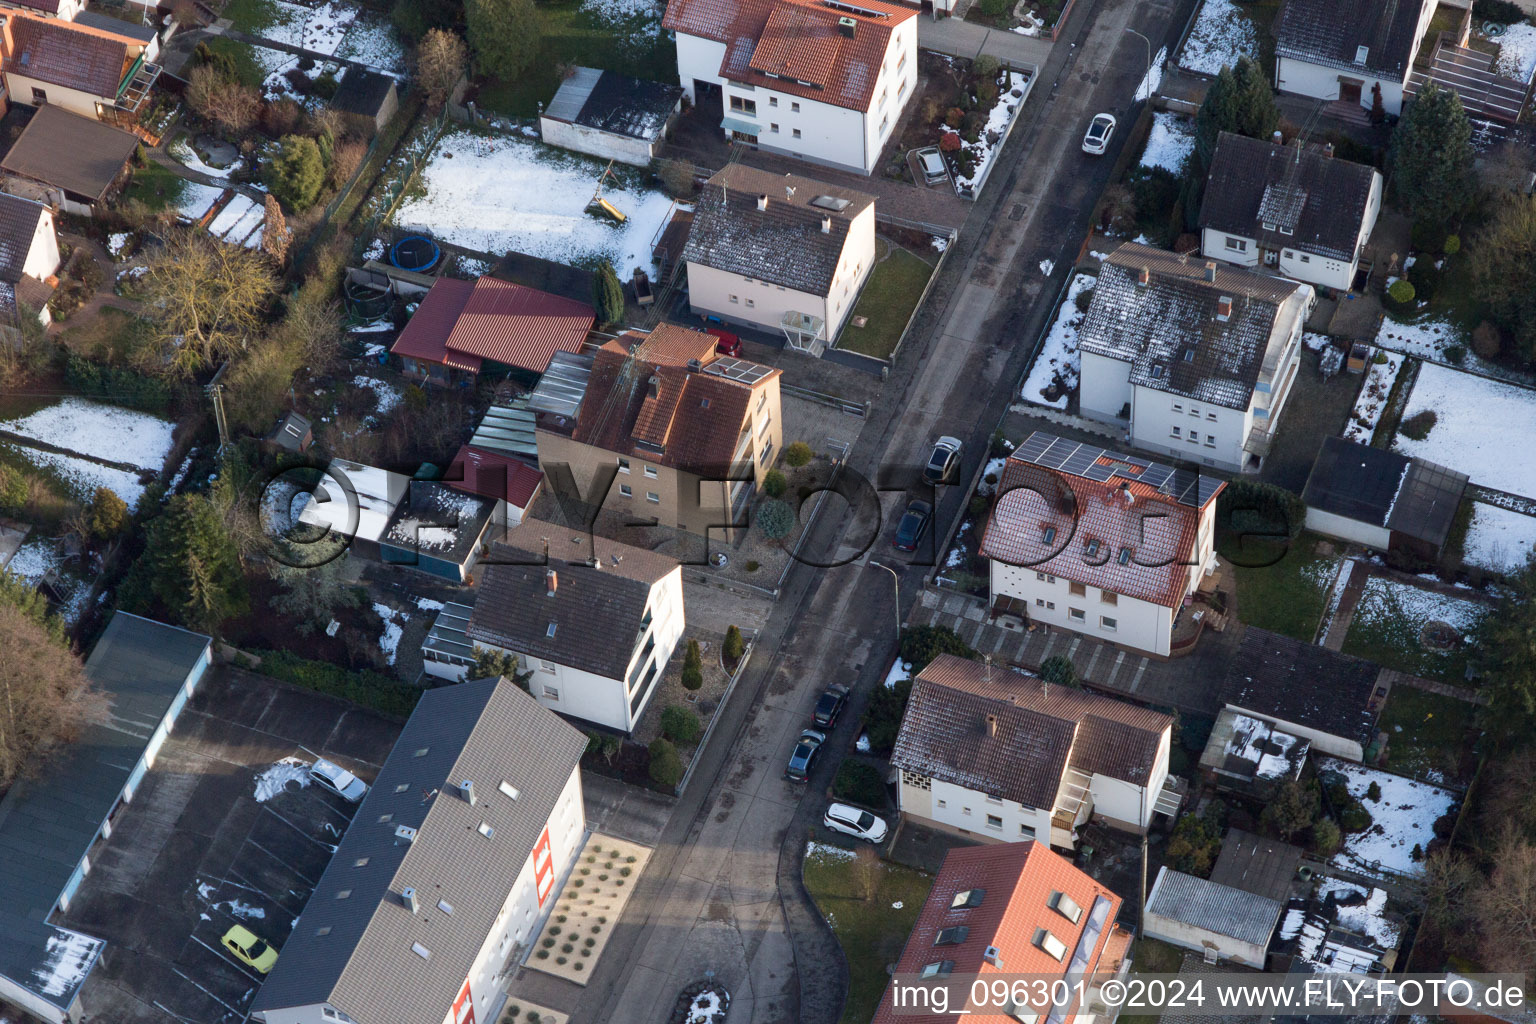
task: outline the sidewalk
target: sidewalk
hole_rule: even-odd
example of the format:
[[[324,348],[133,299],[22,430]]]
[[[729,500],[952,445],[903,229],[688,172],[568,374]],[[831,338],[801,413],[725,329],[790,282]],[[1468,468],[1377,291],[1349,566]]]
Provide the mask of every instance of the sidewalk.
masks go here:
[[[936,21],[927,15],[918,15],[918,45],[922,48],[970,60],[984,53],[995,57],[1006,64],[1014,66],[1027,65],[1043,68],[1054,46],[1047,40],[991,28],[954,17]]]

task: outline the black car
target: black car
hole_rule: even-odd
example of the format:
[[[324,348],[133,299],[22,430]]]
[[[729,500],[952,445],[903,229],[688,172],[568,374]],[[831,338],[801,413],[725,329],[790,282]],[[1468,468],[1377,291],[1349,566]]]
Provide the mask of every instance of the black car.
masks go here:
[[[916,550],[919,541],[927,529],[932,516],[932,505],[925,501],[913,500],[908,505],[900,521],[892,545],[898,550],[911,552]]]
[[[833,727],[849,697],[849,688],[839,684],[834,684],[826,689],[817,701],[813,714],[813,720],[818,727],[829,729]]]
[[[795,782],[807,782],[808,778],[820,749],[826,738],[824,733],[809,729],[803,730],[789,759],[785,773],[786,778]]]

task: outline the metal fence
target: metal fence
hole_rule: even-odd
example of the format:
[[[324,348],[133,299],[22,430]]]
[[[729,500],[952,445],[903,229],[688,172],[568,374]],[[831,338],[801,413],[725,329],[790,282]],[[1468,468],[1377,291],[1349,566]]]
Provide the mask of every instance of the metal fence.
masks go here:
[[[397,209],[407,190],[435,150],[449,120],[446,104],[434,118],[423,123],[418,130],[427,138],[425,143],[398,157],[380,173],[372,202],[374,209],[357,227],[354,257],[359,256]],[[400,144],[405,145],[412,135],[409,131]]]

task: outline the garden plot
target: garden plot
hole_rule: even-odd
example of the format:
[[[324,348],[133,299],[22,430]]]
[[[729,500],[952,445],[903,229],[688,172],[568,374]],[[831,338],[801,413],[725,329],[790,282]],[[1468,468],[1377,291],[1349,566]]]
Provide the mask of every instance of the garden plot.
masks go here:
[[[967,147],[976,158],[971,175],[961,177],[958,173],[954,176],[954,187],[960,194],[974,194],[986,180],[990,166],[1008,136],[1010,124],[1023,102],[1030,76],[1016,72],[1009,72],[1007,87],[999,90],[998,98],[988,115],[987,123],[981,127],[979,142]]]
[[[1510,24],[1495,40],[1500,48],[1495,67],[1498,74],[1528,84],[1536,73],[1536,27],[1528,23]]]
[[[200,222],[224,194],[225,190],[218,187],[190,181],[183,181],[183,185],[174,207],[182,220],[192,223]]]
[[[531,956],[526,965],[584,986],[612,935],[651,853],[650,848],[595,832],[588,836]]]
[[[208,226],[209,233],[231,244],[252,248],[259,246],[262,238],[265,216],[264,206],[241,194],[236,194]]]
[[[405,50],[394,27],[386,15],[363,9],[357,15],[334,52],[336,56],[366,64],[385,73],[398,76],[406,65]]]
[[[238,27],[263,40],[302,48],[316,54],[329,55],[337,53],[359,13],[357,7],[335,0],[311,8],[281,0],[270,0],[260,8],[267,16],[263,24],[248,22]],[[251,58],[266,72],[262,89],[272,98],[287,95],[302,104],[311,99],[295,91],[286,75],[298,68],[300,57],[286,51],[253,45],[250,49]],[[340,75],[338,65],[318,62],[315,67],[302,73],[312,81],[327,71]]]
[[[1383,353],[1386,357],[1384,361],[1372,360],[1342,436],[1347,440],[1370,445],[1382,413],[1385,409],[1396,381],[1405,361],[1403,355]]]
[[[83,573],[83,567],[76,563],[67,564],[60,552],[55,538],[39,536],[34,530],[2,568],[32,589],[48,578],[60,602],[57,612],[69,626],[76,625],[85,609],[93,581]]]
[[[1467,334],[1462,328],[1446,318],[1431,316],[1412,323],[1402,323],[1388,317],[1383,319],[1374,342],[1376,347],[1444,364],[1465,367],[1493,377],[1529,385],[1536,384],[1536,378],[1498,363],[1486,361],[1470,350]]]
[[[1464,542],[1463,559],[1467,564],[1495,572],[1510,573],[1523,567],[1536,546],[1536,517],[1489,504],[1478,503],[1473,506],[1473,518]]]
[[[1404,411],[1404,420],[1426,410],[1435,413],[1436,421],[1422,442],[1399,434],[1393,446],[1406,454],[1423,458],[1468,474],[1473,483],[1536,499],[1536,446],[1510,440],[1536,438],[1536,391],[1487,379],[1439,365],[1423,364]]]
[[[615,170],[626,187],[603,186],[603,196],[629,219],[622,225],[587,211],[605,164],[516,136],[482,136],[462,129],[442,136],[420,178],[426,192],[404,201],[394,218],[397,227],[431,234],[435,238],[476,251],[497,254],[515,251],[562,263],[589,266],[606,257],[623,279],[635,268],[651,265],[650,243],[670,214],[672,202],[662,193],[641,186],[641,175],[628,169]]]
[[[1233,0],[1205,0],[1179,56],[1178,65],[1185,70],[1214,76],[1224,67],[1234,65],[1239,57],[1245,55],[1255,60],[1260,56],[1258,31],[1248,16]]]
[[[68,398],[20,419],[0,423],[0,428],[24,439],[8,441],[8,446],[34,464],[52,471],[82,500],[89,500],[99,486],[109,487],[133,509],[143,494],[142,473],[159,473],[171,447],[175,424],[150,415],[76,398]],[[61,450],[51,451],[29,445],[27,439]]]
[[[1078,274],[1073,278],[1062,304],[1033,364],[1020,396],[1025,401],[1063,410],[1067,407],[1069,393],[1079,385],[1080,360],[1076,336],[1086,316],[1077,306],[1078,298],[1096,284],[1096,275]],[[1056,388],[1056,398],[1046,398],[1046,392]]]
[[[1458,801],[1454,791],[1360,765],[1329,758],[1317,758],[1318,772],[1335,772],[1343,776],[1348,790],[1372,816],[1373,825],[1364,832],[1345,834],[1342,849],[1330,860],[1335,866],[1371,875],[1417,875],[1422,873],[1422,863],[1412,855],[1416,848],[1421,856],[1434,838],[1434,822],[1454,810]],[[1379,787],[1380,799],[1372,801],[1368,794],[1373,782]]]
[[[1470,639],[1489,606],[1479,601],[1459,598],[1383,576],[1370,576],[1352,616],[1342,651],[1412,675],[1455,683],[1464,682]],[[1443,624],[1432,630],[1431,624]]]
[[[1193,151],[1195,142],[1194,122],[1190,118],[1167,112],[1156,112],[1140,160],[1140,166],[1146,168],[1162,168],[1176,175],[1180,175],[1189,156]]]

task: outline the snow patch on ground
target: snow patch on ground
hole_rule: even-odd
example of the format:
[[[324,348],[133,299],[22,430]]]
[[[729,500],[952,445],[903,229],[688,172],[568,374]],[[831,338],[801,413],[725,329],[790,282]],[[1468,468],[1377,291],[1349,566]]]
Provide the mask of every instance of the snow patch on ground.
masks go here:
[[[1496,39],[1500,49],[1495,68],[1500,75],[1528,84],[1536,73],[1536,27],[1528,23],[1516,23],[1508,25],[1505,32]]]
[[[1365,935],[1384,950],[1396,949],[1402,930],[1401,926],[1386,917],[1387,892],[1380,888],[1370,888],[1347,881],[1323,877],[1318,892],[1320,900],[1332,895],[1336,904],[1335,923],[1356,933]]]
[[[912,666],[910,662],[903,661],[898,658],[894,661],[885,678],[883,685],[888,689],[894,689],[898,682],[912,678]]]
[[[1426,438],[1419,442],[1400,434],[1394,440],[1395,449],[1467,473],[1474,483],[1536,499],[1536,446],[1521,442],[1536,436],[1536,391],[1487,379],[1434,364],[1423,364],[1404,411],[1404,420],[1424,410],[1433,410],[1438,419]]]
[[[1041,261],[1038,265],[1042,275],[1049,277],[1054,271],[1055,265],[1053,260],[1047,259]]]
[[[854,859],[855,851],[832,845],[818,842],[811,841],[807,843],[805,852],[807,857],[816,856],[831,860],[850,861]]]
[[[1337,772],[1344,776],[1348,790],[1371,814],[1374,823],[1366,832],[1345,834],[1343,848],[1330,861],[1338,867],[1373,874],[1387,872],[1415,877],[1423,872],[1422,864],[1413,860],[1412,851],[1415,846],[1425,849],[1434,838],[1433,825],[1436,820],[1453,809],[1457,803],[1456,794],[1450,790],[1360,765],[1329,758],[1317,758],[1317,770]],[[1380,800],[1368,800],[1365,795],[1373,781],[1380,787]]]
[[[975,189],[986,179],[987,171],[1001,146],[1010,122],[1021,104],[1017,94],[1021,96],[1027,81],[1026,76],[1016,72],[1008,72],[1008,85],[1000,90],[997,101],[989,113],[987,121],[980,131],[980,142],[967,147],[977,155],[972,174],[968,177],[955,176],[954,182],[956,190]],[[995,134],[996,142],[989,141]]]
[[[1373,624],[1389,620],[1398,620],[1414,625],[1437,621],[1446,623],[1464,634],[1470,634],[1487,611],[1487,606],[1481,603],[1457,598],[1382,576],[1372,575],[1365,586],[1353,617],[1354,623]]]
[[[1258,34],[1253,21],[1231,0],[1205,0],[1179,57],[1179,66],[1190,71],[1211,75],[1218,74],[1223,67],[1234,65],[1239,56],[1246,55],[1257,61],[1260,55]]]
[[[199,221],[222,195],[224,190],[218,187],[198,182],[182,180],[178,197],[175,204],[178,214],[188,221],[193,222]]]
[[[409,621],[409,615],[376,601],[372,606],[373,611],[383,620],[383,633],[379,641],[380,648],[385,654],[387,664],[393,666],[396,662],[399,643],[403,636],[403,622]]]
[[[856,742],[856,749],[861,752],[868,753],[871,749],[871,744],[867,733],[861,732]]]
[[[433,599],[421,597],[417,597],[415,600],[416,607],[422,611],[439,611],[443,610],[445,606],[444,602]]]
[[[1078,385],[1080,369],[1077,335],[1085,317],[1076,304],[1079,294],[1095,285],[1097,279],[1095,275],[1079,274],[1073,278],[1054,322],[1042,345],[1021,392],[1021,399],[1060,410],[1067,407],[1069,391]],[[1045,391],[1058,379],[1063,391],[1054,401],[1044,398]]]
[[[5,566],[5,570],[31,586],[36,586],[49,572],[60,564],[61,559],[53,539],[40,537],[34,532],[27,537]]]
[[[371,390],[375,395],[377,404],[376,411],[379,416],[388,415],[403,399],[403,393],[400,388],[385,381],[363,375],[357,375],[352,382],[355,387]]]
[[[297,783],[301,789],[309,785],[309,764],[297,758],[287,757],[271,765],[256,776],[255,800],[263,803],[286,791],[290,782]],[[206,887],[209,892],[202,892],[205,887],[201,886],[199,890],[205,897],[212,891],[212,887]]]
[[[644,17],[659,18],[662,10],[654,0],[583,0],[581,8],[598,20],[609,24],[630,22],[634,19]]]
[[[220,909],[234,917],[244,920],[259,920],[265,918],[265,909],[248,904],[236,899],[228,900],[213,905],[215,909]]]
[[[238,159],[229,166],[222,168],[213,166],[202,161],[191,144],[184,138],[177,138],[166,149],[171,157],[191,170],[213,178],[228,179],[241,164]]]
[[[1473,506],[1473,519],[1464,542],[1464,561],[1468,564],[1496,572],[1509,573],[1523,567],[1532,551],[1536,549],[1536,517],[1487,504],[1478,503]]]
[[[650,242],[667,219],[672,203],[663,193],[635,187],[617,188],[605,182],[602,195],[629,218],[624,225],[586,212],[604,164],[516,136],[482,136],[462,130],[445,134],[422,172],[423,195],[406,200],[394,220],[402,229],[423,231],[440,240],[478,251],[500,253],[512,250],[571,265],[607,257],[624,280],[634,268],[651,266]]]
[[[1164,67],[1167,57],[1167,48],[1163,47],[1157,51],[1145,76],[1138,85],[1134,99],[1139,102],[1146,100],[1155,95],[1160,87],[1163,76]]]
[[[175,424],[147,414],[71,397],[19,419],[0,423],[8,431],[81,454],[157,471],[161,468],[171,447]]]
[[[398,77],[406,64],[405,51],[388,16],[368,10],[361,10],[334,52],[336,56],[367,64],[385,73]]]
[[[1168,112],[1155,112],[1140,161],[1140,166],[1147,168],[1162,168],[1176,175],[1181,174],[1186,160],[1193,151],[1195,142],[1194,124],[1191,118]]]
[[[1345,439],[1364,444],[1370,443],[1404,361],[1402,355],[1388,354],[1387,361],[1380,363],[1371,361],[1353,410],[1342,435]]]

